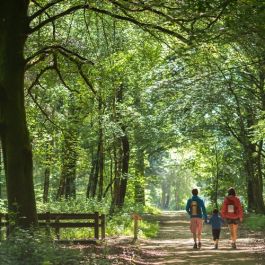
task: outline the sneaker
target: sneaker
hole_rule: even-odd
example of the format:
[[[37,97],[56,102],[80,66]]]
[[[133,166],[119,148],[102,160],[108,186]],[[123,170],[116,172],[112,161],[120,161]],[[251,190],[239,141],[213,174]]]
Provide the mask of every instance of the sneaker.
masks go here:
[[[231,244],[232,248],[232,249],[236,249],[236,243],[234,242]]]
[[[200,250],[201,246],[201,242],[198,243],[198,247]]]
[[[193,247],[193,249],[197,249],[198,248],[196,242]]]

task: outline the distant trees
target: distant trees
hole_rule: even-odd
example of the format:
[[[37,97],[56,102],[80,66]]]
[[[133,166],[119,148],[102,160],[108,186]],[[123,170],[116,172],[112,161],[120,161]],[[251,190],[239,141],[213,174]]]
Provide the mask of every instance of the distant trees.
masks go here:
[[[218,185],[222,187],[227,175],[235,179],[229,185],[234,185],[238,182],[236,178],[244,179],[246,189],[241,192],[246,192],[248,209],[260,213],[264,213],[263,184],[264,173],[262,169],[264,161],[263,153],[264,149],[262,137],[257,137],[255,129],[262,120],[263,103],[262,103],[264,84],[262,70],[259,59],[251,57],[237,45],[219,45],[210,43],[199,46],[193,52],[188,51],[185,58],[185,62],[179,58],[169,58],[160,69],[164,74],[164,80],[159,84],[160,88],[159,92],[154,92],[154,98],[158,95],[167,95],[164,99],[171,107],[171,113],[164,114],[174,118],[178,133],[188,141],[192,140],[191,145],[199,152],[203,152],[206,160],[213,161],[208,166],[213,180],[212,191],[216,189],[216,182],[218,176]],[[216,142],[220,149],[215,151],[223,155],[217,159],[210,146]],[[203,144],[210,147],[204,151],[199,147]],[[211,195],[217,203],[218,191],[216,196]]]

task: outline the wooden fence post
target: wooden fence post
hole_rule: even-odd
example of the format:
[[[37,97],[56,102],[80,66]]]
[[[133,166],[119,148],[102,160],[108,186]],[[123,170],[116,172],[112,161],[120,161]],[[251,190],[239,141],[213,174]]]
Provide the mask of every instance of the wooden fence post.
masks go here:
[[[99,213],[97,212],[95,212],[95,220],[94,231],[94,235],[95,239],[99,239]]]
[[[106,223],[105,220],[105,216],[103,213],[101,216],[101,238],[104,239],[105,239],[105,227]]]
[[[55,226],[56,224],[55,231],[57,239],[58,240],[60,240],[60,232],[59,221],[59,217],[57,217],[55,221]]]
[[[50,225],[50,212],[46,212],[46,221],[45,219],[46,223],[46,234],[49,238],[51,236]]]
[[[139,229],[138,223],[138,219],[135,218],[134,221],[134,239],[133,239],[135,242],[138,238],[138,227]]]
[[[134,234],[133,243],[135,243],[136,242],[138,238],[139,224],[139,220],[143,219],[141,217],[141,216],[135,213],[132,215],[132,217],[134,221]]]

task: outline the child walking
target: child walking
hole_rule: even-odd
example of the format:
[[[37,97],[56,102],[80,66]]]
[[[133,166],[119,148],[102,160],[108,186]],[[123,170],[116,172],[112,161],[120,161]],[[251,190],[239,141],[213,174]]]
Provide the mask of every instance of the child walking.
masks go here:
[[[214,249],[218,249],[218,245],[221,229],[221,227],[224,222],[222,218],[219,215],[218,209],[214,209],[211,217],[208,222],[212,227],[212,233],[214,244]]]

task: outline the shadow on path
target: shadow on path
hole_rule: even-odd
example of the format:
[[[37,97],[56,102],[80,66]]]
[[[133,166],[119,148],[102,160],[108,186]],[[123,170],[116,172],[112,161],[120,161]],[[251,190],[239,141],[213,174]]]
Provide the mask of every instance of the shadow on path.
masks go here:
[[[85,254],[88,258],[94,255],[98,258],[95,261],[83,264],[104,265],[108,264],[115,265],[123,265],[127,264],[136,265],[166,265],[185,264],[208,265],[265,265],[265,243],[264,234],[246,230],[240,227],[239,232],[239,237],[237,245],[238,249],[234,250],[231,249],[229,239],[229,231],[227,227],[223,227],[218,250],[214,250],[212,241],[211,228],[209,225],[204,225],[203,231],[202,248],[199,250],[193,250],[193,243],[192,236],[189,229],[189,219],[186,212],[164,212],[160,215],[152,216],[142,216],[145,219],[159,222],[160,228],[156,238],[152,239],[139,239],[136,244],[132,244],[132,237],[113,237],[106,240],[105,244],[97,246],[81,247]]]
[[[218,250],[214,250],[213,247],[211,232],[211,227],[208,225],[204,225],[203,233],[202,246],[201,250],[192,250],[193,242],[189,227],[189,220],[185,212],[164,212],[159,216],[154,217],[160,224],[160,229],[157,238],[145,240],[140,239],[137,246],[140,251],[139,256],[134,259],[134,264],[151,264],[156,265],[179,264],[200,264],[202,265],[215,264],[259,265],[265,264],[265,253],[264,238],[255,238],[253,233],[251,238],[247,237],[248,233],[241,228],[237,245],[239,249],[232,250],[228,239],[229,237],[229,232],[227,226],[222,229],[220,241]]]
[[[116,242],[118,246],[122,246],[123,255],[127,257],[127,262],[124,258],[120,263],[116,260],[115,264],[169,265],[182,264],[202,264],[200,265],[217,264],[219,265],[224,264],[253,265],[260,265],[265,264],[265,241],[261,235],[251,234],[247,231],[241,228],[237,245],[239,249],[232,250],[228,239],[229,237],[229,232],[227,226],[222,229],[220,241],[218,250],[214,250],[213,247],[211,232],[211,227],[208,225],[204,225],[203,231],[202,248],[199,250],[192,250],[193,242],[189,228],[189,220],[185,212],[163,212],[161,215],[152,217],[152,220],[158,221],[160,225],[160,229],[156,238],[152,239],[139,239],[134,247],[128,244],[128,240],[124,239],[124,243]]]

